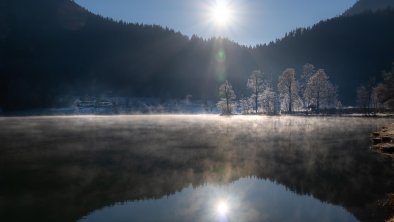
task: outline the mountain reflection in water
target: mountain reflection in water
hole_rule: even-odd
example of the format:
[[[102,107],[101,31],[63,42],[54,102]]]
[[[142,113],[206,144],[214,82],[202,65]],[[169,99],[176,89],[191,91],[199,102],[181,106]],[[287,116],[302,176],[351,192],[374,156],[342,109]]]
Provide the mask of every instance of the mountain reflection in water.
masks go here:
[[[322,204],[317,200],[343,207],[360,221],[383,221],[393,212],[379,204],[389,193],[394,193],[394,172],[390,160],[369,150],[369,133],[387,123],[388,119],[350,118],[236,116],[232,117],[173,115],[123,116],[97,117],[89,116],[59,117],[0,118],[0,221],[76,221],[101,209],[119,203],[155,203],[166,196],[170,199],[191,191],[189,186],[202,190],[208,189],[206,185],[228,189],[246,181],[254,183],[271,184],[266,179],[282,185],[294,193],[311,196],[313,204],[303,216],[314,215]],[[279,200],[280,207],[275,208],[279,215],[286,215],[286,206],[280,203],[281,198],[273,198],[272,204]],[[265,204],[254,198],[257,194],[245,199],[247,203]],[[318,221],[331,220],[328,216],[319,214]],[[273,218],[275,210],[263,211]],[[303,205],[299,200],[294,206]],[[244,179],[249,177],[255,178],[250,180]]]
[[[256,221],[301,221],[306,222],[311,221],[357,221],[357,219],[341,207],[321,202],[309,196],[304,196],[298,195],[286,189],[285,187],[266,180],[261,180],[254,178],[244,178],[230,184],[221,186],[215,185],[205,185],[197,188],[187,187],[180,192],[168,197],[164,197],[157,200],[148,200],[122,203],[96,211],[79,221],[82,222],[97,222],[116,221],[120,222],[133,221],[164,221],[168,222],[177,221],[215,221],[219,222],[230,221],[243,221],[247,222]]]

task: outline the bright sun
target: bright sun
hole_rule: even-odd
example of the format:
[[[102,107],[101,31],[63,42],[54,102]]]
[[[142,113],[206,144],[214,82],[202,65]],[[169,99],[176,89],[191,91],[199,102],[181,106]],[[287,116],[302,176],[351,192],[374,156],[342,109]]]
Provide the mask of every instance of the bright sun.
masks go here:
[[[215,5],[213,6],[212,11],[212,18],[217,25],[220,26],[226,26],[231,21],[232,17],[232,11],[229,5],[224,1],[217,1]]]

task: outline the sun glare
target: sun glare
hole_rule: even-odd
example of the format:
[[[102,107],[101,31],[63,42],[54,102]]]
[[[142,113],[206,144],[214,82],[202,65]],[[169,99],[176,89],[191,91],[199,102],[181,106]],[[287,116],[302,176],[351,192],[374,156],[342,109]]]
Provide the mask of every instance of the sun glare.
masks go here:
[[[226,215],[228,211],[228,204],[224,201],[220,201],[217,205],[217,212],[221,215]]]
[[[223,1],[217,1],[215,5],[214,4],[211,13],[213,14],[211,15],[214,22],[219,26],[225,26],[229,24],[232,18],[232,11],[229,4],[227,2]]]

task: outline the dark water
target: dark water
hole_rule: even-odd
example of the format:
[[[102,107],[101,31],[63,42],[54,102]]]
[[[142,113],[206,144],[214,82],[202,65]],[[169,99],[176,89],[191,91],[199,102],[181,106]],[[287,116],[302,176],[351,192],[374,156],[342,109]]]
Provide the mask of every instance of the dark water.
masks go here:
[[[232,117],[175,115],[169,116],[60,117],[10,118],[0,118],[0,221],[359,221],[383,221],[394,212],[382,205],[388,193],[394,193],[394,168],[389,158],[369,151],[369,133],[378,129],[393,119],[273,117]]]

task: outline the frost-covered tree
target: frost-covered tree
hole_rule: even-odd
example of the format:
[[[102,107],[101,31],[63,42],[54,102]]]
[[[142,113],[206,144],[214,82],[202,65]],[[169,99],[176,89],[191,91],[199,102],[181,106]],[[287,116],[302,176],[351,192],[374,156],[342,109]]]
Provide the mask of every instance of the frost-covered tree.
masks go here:
[[[295,77],[295,69],[291,68],[287,68],[282,74],[279,78],[278,86],[278,90],[280,94],[281,101],[283,104],[286,100],[288,111],[290,114],[293,110],[293,105],[296,100],[297,102],[299,98],[297,88],[297,83]]]
[[[367,89],[364,85],[360,85],[357,89],[357,102],[358,106],[362,108],[366,111],[368,109],[369,105],[370,97],[369,98],[369,93]]]
[[[253,101],[251,101],[251,99],[246,97],[242,97],[244,98],[240,99],[239,103],[243,114],[249,114],[253,109]]]
[[[342,112],[343,106],[341,102],[342,101],[338,101],[336,105],[337,114],[338,112],[340,114]]]
[[[271,85],[269,84],[267,84],[259,99],[261,104],[261,106],[266,113],[269,114],[273,114],[275,113],[275,109],[276,95]]]
[[[394,63],[391,71],[389,72],[384,72],[383,75],[383,82],[376,87],[376,95],[380,103],[384,104],[387,108],[394,108]]]
[[[337,99],[337,89],[329,80],[329,78],[323,69],[319,69],[309,80],[304,93],[304,98],[307,98],[311,105],[315,106],[317,112],[320,112],[320,108],[323,106],[327,107],[331,106],[335,106]]]
[[[306,85],[311,76],[315,74],[316,70],[315,66],[312,64],[311,64],[308,63],[303,66],[303,72],[301,76],[301,82],[305,85]]]
[[[376,113],[378,109],[384,106],[382,105],[384,104],[380,103],[378,95],[377,87],[374,87],[372,90],[371,101],[371,105],[372,109],[374,109]]]
[[[260,70],[256,70],[254,71],[253,71],[249,78],[247,82],[247,86],[248,88],[251,92],[252,93],[250,98],[254,101],[254,107],[255,113],[258,113],[259,103],[259,98],[262,93],[263,93],[264,89],[264,84],[262,72]]]
[[[217,104],[217,106],[221,111],[222,114],[227,115],[231,115],[235,105],[234,102],[236,96],[233,89],[231,85],[228,81],[225,81],[219,88],[219,92],[220,100]]]
[[[303,66],[303,70],[299,86],[300,93],[301,97],[302,95],[303,105],[305,108],[309,106],[310,105],[308,99],[303,96],[307,86],[309,80],[311,76],[312,76],[316,73],[316,69],[314,65],[308,63]]]
[[[370,113],[371,112],[371,108],[373,108],[376,98],[376,91],[374,88],[375,83],[375,79],[374,78],[370,78],[366,86],[362,85],[360,85],[357,89],[357,104],[364,109],[366,113]]]

